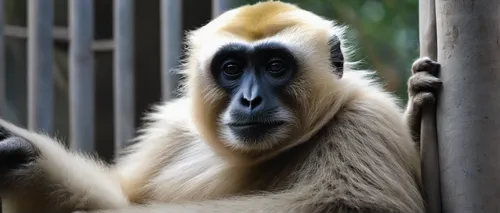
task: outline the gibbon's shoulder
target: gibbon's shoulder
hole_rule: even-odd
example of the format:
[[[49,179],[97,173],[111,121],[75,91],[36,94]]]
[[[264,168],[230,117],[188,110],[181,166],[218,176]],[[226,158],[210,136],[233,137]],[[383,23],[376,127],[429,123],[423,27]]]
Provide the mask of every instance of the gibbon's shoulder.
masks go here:
[[[173,128],[177,127],[184,129],[189,129],[193,126],[189,123],[192,123],[191,108],[191,100],[187,97],[181,97],[176,99],[175,99],[161,103],[153,107],[152,111],[146,114],[145,121],[150,124],[163,125]]]
[[[179,143],[184,145],[179,147],[184,147],[185,141],[194,141],[200,137],[193,123],[193,119],[191,115],[191,110],[190,99],[185,96],[180,98],[163,102],[153,107],[151,111],[145,114],[142,127],[138,131],[138,135],[128,147],[120,151],[121,158],[117,160],[118,167],[131,168],[136,168],[129,165],[135,165],[145,159],[149,159],[153,161],[157,159],[157,154],[163,153],[163,155],[172,154],[169,147],[178,147]],[[135,172],[124,168],[122,172],[128,172],[133,173]]]
[[[344,120],[338,122],[346,124],[357,125],[356,128],[361,128],[365,132],[371,132],[371,134],[384,134],[383,137],[392,141],[385,141],[386,145],[399,147],[405,149],[409,157],[415,155],[411,153],[415,151],[415,145],[412,141],[410,132],[405,122],[403,114],[403,109],[400,105],[400,101],[396,95],[386,90],[381,83],[375,76],[373,71],[346,71],[343,78],[341,80],[343,84],[342,87],[349,97],[345,103],[343,109],[336,114],[336,119]]]
[[[362,105],[371,108],[380,108],[376,111],[382,111],[382,114],[394,116],[398,117],[401,122],[403,122],[402,114],[404,109],[400,106],[401,100],[394,94],[385,89],[374,71],[364,70],[346,70],[342,79],[343,87],[347,94],[352,95],[347,106],[360,106]]]
[[[389,153],[404,153],[399,160],[416,172],[414,175],[419,178],[420,174],[418,156],[418,152],[415,145],[411,139],[411,134],[404,120],[403,112],[403,108],[399,106],[399,101],[397,97],[389,91],[385,90],[372,71],[346,71],[343,80],[345,88],[352,93],[350,101],[346,103],[344,110],[338,113],[336,117],[337,122],[343,123],[349,125],[357,125],[350,128],[355,129],[359,129],[365,134],[374,134],[371,136],[382,138],[383,146],[393,151]]]
[[[139,148],[136,146],[147,146],[148,143],[152,143],[157,144],[154,146],[161,146],[162,143],[169,143],[175,137],[184,137],[186,138],[199,136],[193,123],[194,119],[191,115],[192,111],[190,102],[191,100],[187,97],[181,97],[179,98],[163,102],[153,107],[151,111],[145,114],[143,125],[138,131],[139,135],[135,140],[136,145],[130,148]]]

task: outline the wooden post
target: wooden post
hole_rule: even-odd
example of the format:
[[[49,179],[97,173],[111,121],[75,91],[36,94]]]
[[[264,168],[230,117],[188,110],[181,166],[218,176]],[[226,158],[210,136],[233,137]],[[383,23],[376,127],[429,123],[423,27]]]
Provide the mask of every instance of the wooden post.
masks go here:
[[[498,93],[500,89],[500,44],[499,40],[500,30],[500,1],[496,0],[475,1],[471,0],[436,0],[437,36],[437,57],[442,66],[441,73],[441,78],[443,82],[443,89],[438,100],[437,109],[437,125],[440,156],[442,198],[443,212],[448,213],[462,212],[479,213],[499,212],[500,204],[498,197],[500,190],[500,97]]]

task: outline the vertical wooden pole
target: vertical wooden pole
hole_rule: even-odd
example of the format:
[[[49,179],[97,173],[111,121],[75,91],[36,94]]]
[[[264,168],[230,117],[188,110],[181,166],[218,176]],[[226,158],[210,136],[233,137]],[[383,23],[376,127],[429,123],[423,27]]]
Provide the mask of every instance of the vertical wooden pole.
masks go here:
[[[427,213],[441,213],[441,194],[439,170],[439,154],[437,137],[436,114],[436,104],[424,106],[422,110],[420,149],[423,187],[423,195],[427,205]],[[435,0],[419,0],[419,30],[420,56],[423,57],[425,56],[437,61],[436,15],[435,12]]]
[[[115,147],[115,151],[120,150],[127,142],[133,138],[134,134],[134,98],[134,63],[133,58],[134,52],[133,25],[134,27],[133,14],[133,0],[114,0],[114,40],[115,44],[114,61],[114,102]]]
[[[161,0],[161,42],[162,84],[162,96],[165,101],[172,99],[174,95],[174,91],[177,87],[178,77],[171,71],[179,65],[179,61],[181,53],[182,35],[182,0]]]
[[[93,21],[94,17],[93,10],[93,0],[70,0],[69,5],[69,31],[70,35],[69,68],[69,86],[70,93],[69,97],[70,103],[70,139],[72,148],[78,150],[92,152],[94,149],[94,62],[92,49],[93,35]]]
[[[438,136],[440,155],[441,179],[443,212],[448,213],[462,212],[479,213],[499,212],[500,204],[498,197],[500,190],[500,132],[500,97],[498,93],[500,89],[500,44],[499,40],[500,30],[500,1],[496,0],[483,1],[463,0],[436,0],[437,36],[438,61],[442,64],[441,77],[444,86],[438,100],[437,115]]]
[[[53,108],[54,104],[53,83],[53,78],[52,74],[53,68],[53,45],[52,33],[53,23],[53,0],[29,0],[28,3],[28,88],[28,128],[31,130],[42,130],[51,133],[53,126]]]

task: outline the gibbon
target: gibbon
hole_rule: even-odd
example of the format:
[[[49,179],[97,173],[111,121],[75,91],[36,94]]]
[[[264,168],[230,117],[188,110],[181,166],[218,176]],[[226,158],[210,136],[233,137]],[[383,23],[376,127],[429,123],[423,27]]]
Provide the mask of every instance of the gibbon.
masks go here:
[[[107,165],[95,157],[69,150],[54,139],[43,134],[18,127],[1,119],[0,125],[8,134],[0,146],[0,195],[3,199],[6,212],[61,212],[82,211],[106,213],[164,213],[225,212],[242,213],[363,212],[424,213],[425,206],[419,190],[421,186],[419,156],[405,119],[414,115],[410,113],[406,117],[396,98],[377,83],[370,71],[356,70],[350,61],[343,27],[292,4],[275,1],[269,1],[239,7],[226,12],[202,27],[188,33],[187,59],[179,71],[186,76],[182,97],[159,105],[145,119],[146,123],[136,140],[112,165]]]

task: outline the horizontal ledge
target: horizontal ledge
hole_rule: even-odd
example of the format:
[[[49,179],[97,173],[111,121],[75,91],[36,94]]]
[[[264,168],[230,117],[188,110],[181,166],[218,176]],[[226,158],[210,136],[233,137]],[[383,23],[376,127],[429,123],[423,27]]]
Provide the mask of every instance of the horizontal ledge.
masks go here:
[[[28,38],[28,29],[25,27],[19,26],[5,25],[4,28],[4,35],[8,37],[10,37],[26,39]],[[107,40],[97,40],[92,43],[92,50],[97,51],[113,51],[114,49],[114,41],[111,39]],[[68,29],[63,27],[54,27],[52,31],[54,40],[59,41],[68,42],[70,41]]]

